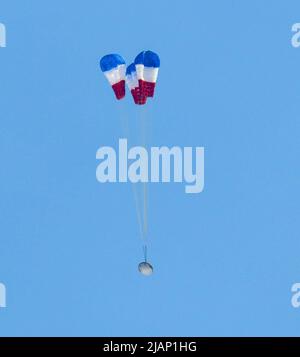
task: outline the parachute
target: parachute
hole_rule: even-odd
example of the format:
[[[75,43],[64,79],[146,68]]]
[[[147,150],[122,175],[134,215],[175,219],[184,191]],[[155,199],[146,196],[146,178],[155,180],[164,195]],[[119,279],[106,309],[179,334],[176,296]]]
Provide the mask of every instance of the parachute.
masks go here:
[[[142,52],[137,55],[134,62],[136,67],[137,76],[142,93],[148,97],[153,97],[159,69],[160,65],[160,60],[157,54],[153,52],[148,50]]]
[[[125,97],[125,82],[126,64],[124,59],[120,55],[116,54],[109,54],[101,58],[100,63],[100,67],[105,76],[112,87],[113,90],[117,99],[119,100]]]
[[[143,51],[136,56],[134,62],[127,67],[124,58],[117,54],[109,54],[101,58],[100,63],[100,67],[111,86],[115,94],[116,99],[120,100],[125,97],[125,83],[126,83],[136,105],[145,105],[148,97],[152,98],[154,95],[160,64],[160,58],[155,52],[149,50]],[[144,190],[142,199],[144,212],[142,225],[142,216],[138,201],[137,189],[133,183],[133,190],[135,198],[137,213],[141,236],[143,243],[144,261],[138,265],[138,269],[141,274],[148,276],[153,273],[153,267],[147,260],[147,238],[148,234],[147,211],[147,183],[143,183]],[[146,128],[146,120],[144,110],[139,111],[140,118],[139,122],[144,126],[144,131]],[[129,128],[128,123],[125,127]]]
[[[128,87],[131,92],[135,104],[137,104],[142,105],[146,103],[147,97],[142,91],[140,85],[139,87],[139,82],[137,78],[136,67],[134,63],[132,63],[127,67],[126,74],[126,82]]]

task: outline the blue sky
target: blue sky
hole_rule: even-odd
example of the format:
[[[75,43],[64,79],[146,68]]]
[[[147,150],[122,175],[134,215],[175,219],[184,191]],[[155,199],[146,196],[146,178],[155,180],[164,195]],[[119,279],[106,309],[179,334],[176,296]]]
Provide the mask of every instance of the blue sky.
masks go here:
[[[254,336],[299,335],[300,311],[291,307],[291,285],[300,280],[299,239],[299,216],[300,182],[299,70],[300,50],[291,46],[291,26],[300,20],[300,1],[171,1],[116,1],[112,2],[88,1],[34,1],[0,0],[0,20],[7,28],[7,48],[0,48],[0,244],[0,280],[7,288],[7,309],[0,309],[0,336]],[[126,115],[133,128],[137,122],[138,111],[129,95],[118,104],[98,67],[100,57],[111,52],[121,53],[129,63],[142,49],[153,49],[161,56],[161,69],[155,98],[147,107],[149,145],[205,146],[205,190],[197,195],[186,195],[182,184],[149,184],[149,234],[151,242],[149,256],[156,273],[148,279],[136,272],[142,256],[133,197],[130,184],[99,184],[96,180],[96,150],[103,145],[115,146],[122,135],[119,115]]]

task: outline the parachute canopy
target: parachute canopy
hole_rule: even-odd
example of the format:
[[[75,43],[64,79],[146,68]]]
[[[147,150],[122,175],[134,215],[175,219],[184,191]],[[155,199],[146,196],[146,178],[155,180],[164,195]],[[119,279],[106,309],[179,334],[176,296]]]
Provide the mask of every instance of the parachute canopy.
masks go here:
[[[147,99],[147,97],[141,90],[138,79],[137,78],[136,68],[134,62],[127,67],[126,74],[126,82],[129,89],[130,90],[134,100],[135,104],[145,104]]]
[[[143,51],[137,55],[134,62],[136,67],[137,76],[139,83],[139,85],[144,95],[148,97],[153,97],[154,95],[155,85],[157,80],[160,63],[160,57],[154,52],[149,50],[147,51]]]
[[[109,54],[101,58],[100,63],[100,67],[105,76],[112,87],[113,90],[117,99],[119,100],[125,97],[125,81],[126,65],[125,61],[121,55],[115,54]]]

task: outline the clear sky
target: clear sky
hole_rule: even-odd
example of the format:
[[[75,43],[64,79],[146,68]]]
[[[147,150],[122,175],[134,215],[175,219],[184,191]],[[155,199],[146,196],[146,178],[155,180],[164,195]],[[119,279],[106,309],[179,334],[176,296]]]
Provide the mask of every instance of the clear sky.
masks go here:
[[[300,1],[221,0],[217,1],[76,1],[0,0],[0,21],[7,26],[7,47],[0,50],[0,280],[7,287],[7,309],[0,309],[0,336],[229,336],[300,335],[300,310],[291,306],[291,285],[300,281],[299,236],[300,164],[299,78],[300,48],[291,47],[291,26],[300,20]],[[136,271],[142,255],[131,184],[101,184],[96,181],[96,150],[103,145],[115,146],[122,135],[119,115],[126,115],[133,128],[137,122],[137,110],[129,94],[122,103],[117,103],[98,65],[100,57],[111,52],[121,53],[129,63],[142,49],[152,49],[161,55],[161,66],[155,99],[147,106],[148,144],[153,145],[205,146],[205,189],[201,194],[187,195],[182,184],[149,184],[149,256],[156,273],[147,279]]]

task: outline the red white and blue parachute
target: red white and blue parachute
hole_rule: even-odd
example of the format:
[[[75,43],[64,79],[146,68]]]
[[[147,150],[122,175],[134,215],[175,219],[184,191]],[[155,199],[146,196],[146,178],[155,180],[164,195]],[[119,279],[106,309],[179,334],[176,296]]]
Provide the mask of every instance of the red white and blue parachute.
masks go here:
[[[120,55],[116,54],[109,54],[101,58],[100,63],[100,67],[105,76],[112,87],[113,90],[117,99],[119,100],[125,97],[125,84],[126,64],[124,59]]]
[[[149,51],[144,51],[138,54],[134,61],[136,69],[138,81],[139,81],[139,85],[143,93],[148,97],[153,97],[159,69],[160,65],[160,60],[158,55],[154,52],[147,50]]]
[[[119,54],[110,54],[103,57],[100,61],[100,66],[102,71],[108,80],[114,91],[117,99],[122,99],[125,95],[125,80],[134,100],[135,104],[142,105],[146,103],[148,96],[153,98],[160,65],[160,58],[155,52],[149,50],[143,51],[137,55],[133,63],[130,64],[127,68],[124,60]]]
[[[126,72],[126,82],[129,89],[130,90],[134,100],[135,104],[137,104],[141,105],[146,103],[147,97],[142,90],[143,89],[139,86],[139,82],[137,78],[136,67],[134,63],[132,63],[127,67]]]

